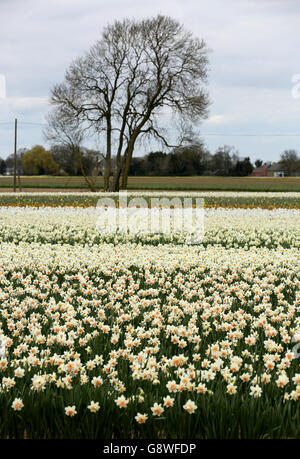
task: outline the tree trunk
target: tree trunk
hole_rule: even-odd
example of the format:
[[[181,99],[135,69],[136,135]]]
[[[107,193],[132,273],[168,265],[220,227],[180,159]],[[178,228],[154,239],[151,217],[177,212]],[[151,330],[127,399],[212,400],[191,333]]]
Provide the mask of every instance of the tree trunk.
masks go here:
[[[130,141],[126,150],[126,155],[123,168],[122,169],[122,176],[121,189],[127,189],[128,181],[128,176],[134,147],[135,140],[134,138],[131,142]]]
[[[110,191],[115,192],[119,191],[120,187],[119,182],[120,182],[120,178],[122,170],[122,168],[118,166],[114,174],[112,181],[110,185]]]
[[[127,147],[122,158],[119,158],[118,163],[116,169],[114,173],[113,179],[111,184],[110,191],[111,191],[115,192],[120,190],[120,181],[121,175],[123,172],[125,166],[126,160],[128,153],[128,147]]]
[[[107,157],[106,160],[104,175],[104,190],[105,192],[109,190],[110,168],[110,161]]]
[[[122,173],[122,177],[121,186],[122,189],[127,189],[128,181],[128,174],[129,172],[132,155],[133,149],[129,152],[128,152]]]
[[[105,192],[109,190],[110,188],[110,184],[111,164],[111,124],[109,120],[107,120],[107,148],[105,161],[104,182],[104,190]]]
[[[80,151],[77,151],[78,159],[79,160],[80,168],[85,180],[89,187],[92,192],[96,192],[97,191],[93,180],[87,176],[84,169],[81,157],[81,155]]]

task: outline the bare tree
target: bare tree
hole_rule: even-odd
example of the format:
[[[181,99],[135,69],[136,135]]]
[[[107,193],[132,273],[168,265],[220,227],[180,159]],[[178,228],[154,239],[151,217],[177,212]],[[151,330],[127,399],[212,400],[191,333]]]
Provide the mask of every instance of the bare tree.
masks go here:
[[[44,138],[53,144],[59,144],[67,148],[78,163],[82,174],[91,191],[96,192],[96,186],[94,181],[91,177],[90,178],[84,169],[81,145],[84,138],[84,130],[80,126],[77,119],[69,116],[58,108],[48,114],[47,119],[48,124],[44,132]]]
[[[161,126],[162,109],[167,109],[175,116],[184,118],[194,125],[207,116],[208,96],[202,86],[207,78],[208,51],[204,42],[185,30],[179,22],[169,17],[160,16],[139,21],[133,20],[116,21],[104,29],[101,39],[94,45],[86,55],[75,60],[66,73],[64,83],[54,86],[51,96],[51,104],[82,126],[106,138],[106,164],[104,176],[104,190],[118,190],[122,176],[121,188],[126,188],[130,164],[137,140],[147,137],[155,138],[168,147],[172,146],[167,133]],[[116,168],[111,170],[112,148],[116,157]],[[113,171],[113,177],[110,184],[110,176]]]

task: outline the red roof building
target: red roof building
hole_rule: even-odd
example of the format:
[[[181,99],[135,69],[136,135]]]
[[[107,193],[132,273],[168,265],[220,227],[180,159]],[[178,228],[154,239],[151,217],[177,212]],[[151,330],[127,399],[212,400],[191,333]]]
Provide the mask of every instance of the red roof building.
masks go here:
[[[268,170],[270,166],[270,164],[268,163],[266,163],[261,166],[254,169],[251,175],[257,177],[261,177],[268,176]]]

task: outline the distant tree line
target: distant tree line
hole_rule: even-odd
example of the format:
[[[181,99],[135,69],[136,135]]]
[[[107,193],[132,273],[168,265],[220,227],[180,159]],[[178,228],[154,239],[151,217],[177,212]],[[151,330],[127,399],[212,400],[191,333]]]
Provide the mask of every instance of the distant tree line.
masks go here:
[[[103,159],[103,155],[98,151],[82,147],[81,152],[80,161],[73,151],[68,149],[63,145],[56,145],[51,148],[51,152],[40,145],[36,145],[30,149],[23,148],[18,150],[17,155],[17,173],[24,175],[63,175],[78,176],[86,174],[89,176],[98,175],[101,173],[101,163]],[[0,158],[0,175],[12,174],[14,167],[14,155],[10,154],[5,160]]]
[[[160,151],[151,152],[143,157],[133,158],[130,169],[130,175],[143,176],[151,175],[156,176],[188,176],[207,175],[230,176],[247,176],[253,171],[254,167],[251,162],[249,157],[240,159],[237,152],[231,147],[225,146],[218,148],[216,152],[212,154],[205,148],[203,144],[199,144],[182,146],[174,149],[169,153],[165,153]]]
[[[257,159],[253,165],[249,157],[241,158],[237,150],[233,147],[225,145],[218,148],[215,153],[210,153],[202,141],[198,141],[177,147],[168,152],[158,151],[153,151],[141,157],[132,158],[128,175],[135,176],[198,176],[205,175],[228,176],[249,176],[255,168],[263,166],[263,160]],[[54,145],[49,151],[39,144],[29,149],[24,148],[18,150],[17,161],[17,173],[23,175],[61,175],[93,177],[105,174],[105,156],[98,150],[81,147],[79,155],[76,149],[69,148],[65,145]],[[300,158],[296,150],[285,150],[281,155],[279,163],[286,176],[290,176],[300,173]],[[0,158],[0,175],[12,174],[14,166],[14,156],[13,154],[4,159]],[[111,160],[112,168],[111,175],[117,164],[117,157],[113,155]]]

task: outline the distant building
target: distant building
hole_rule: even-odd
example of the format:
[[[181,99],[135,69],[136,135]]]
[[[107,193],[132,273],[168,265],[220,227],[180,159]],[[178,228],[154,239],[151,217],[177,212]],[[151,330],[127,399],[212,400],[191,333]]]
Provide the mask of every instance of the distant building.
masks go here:
[[[12,167],[8,167],[7,166],[5,175],[9,176],[14,174],[14,168]]]
[[[280,177],[284,177],[284,171],[282,170],[282,166],[278,163],[274,163],[269,167],[268,172],[268,176]]]
[[[260,177],[284,177],[285,175],[283,170],[279,163],[272,163],[269,162],[265,163],[261,166],[254,169],[251,175],[251,176]]]
[[[262,166],[255,168],[251,174],[250,174],[251,176],[260,177],[264,177],[268,176],[268,170],[271,164],[272,163],[264,163]]]

